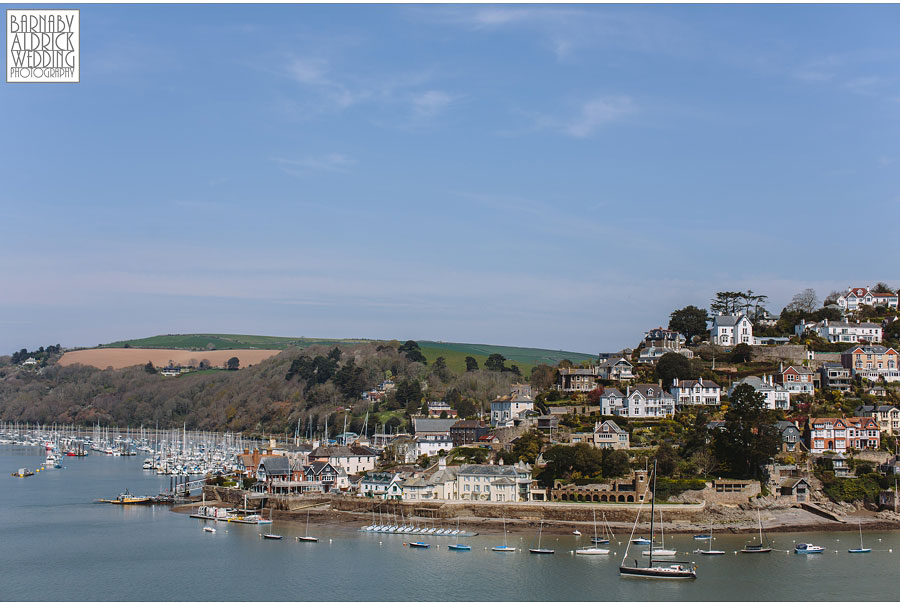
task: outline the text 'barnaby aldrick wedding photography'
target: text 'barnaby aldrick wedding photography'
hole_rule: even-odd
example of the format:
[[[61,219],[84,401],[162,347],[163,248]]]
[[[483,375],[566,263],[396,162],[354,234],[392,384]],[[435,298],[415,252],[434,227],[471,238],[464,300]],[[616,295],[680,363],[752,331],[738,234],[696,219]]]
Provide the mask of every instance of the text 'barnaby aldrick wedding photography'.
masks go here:
[[[7,12],[7,82],[63,82],[76,83],[80,80],[79,58],[80,36],[79,10],[9,10]]]

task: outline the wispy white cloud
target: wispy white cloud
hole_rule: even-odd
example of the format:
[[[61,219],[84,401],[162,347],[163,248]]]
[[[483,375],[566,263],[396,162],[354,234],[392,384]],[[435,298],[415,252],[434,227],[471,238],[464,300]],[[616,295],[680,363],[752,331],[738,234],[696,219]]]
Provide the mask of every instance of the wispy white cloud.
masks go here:
[[[391,107],[401,107],[419,121],[439,114],[460,97],[446,91],[424,87],[435,78],[431,71],[384,74],[369,73],[358,75],[348,71],[340,71],[328,60],[317,57],[290,56],[284,64],[282,74],[312,93],[298,106],[294,107],[297,113],[312,113],[341,111],[358,105],[369,104]],[[294,102],[281,103],[290,109]]]
[[[563,7],[468,6],[464,7],[413,9],[409,12],[418,20],[460,27],[473,31],[490,32],[515,29],[533,32],[536,40],[561,59],[565,59],[579,49],[601,46],[640,51],[661,50],[680,53],[690,44],[690,36],[685,34],[683,25],[666,17],[648,12],[611,7],[573,8]]]
[[[875,94],[880,86],[886,82],[885,78],[873,75],[865,75],[851,78],[844,83],[844,87],[853,93],[867,96]]]
[[[304,175],[310,172],[344,172],[357,163],[355,159],[340,153],[330,153],[325,155],[315,156],[307,156],[297,159],[290,159],[277,157],[272,159],[279,167],[283,171],[295,175]]]
[[[575,108],[573,115],[565,117],[554,116],[539,114],[533,116],[535,126],[539,129],[550,129],[575,138],[585,138],[591,136],[599,129],[622,120],[633,114],[637,111],[637,106],[629,96],[622,95],[595,97],[582,103]]]
[[[419,118],[427,118],[432,117],[443,111],[456,100],[456,97],[446,92],[438,90],[429,90],[422,93],[413,95],[411,102],[414,115]]]

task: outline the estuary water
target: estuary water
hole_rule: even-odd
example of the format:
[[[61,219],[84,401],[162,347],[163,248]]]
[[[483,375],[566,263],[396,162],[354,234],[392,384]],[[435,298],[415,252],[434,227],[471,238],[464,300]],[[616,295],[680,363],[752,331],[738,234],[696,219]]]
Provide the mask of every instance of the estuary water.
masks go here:
[[[552,601],[575,600],[634,601],[657,600],[897,600],[900,563],[900,534],[888,532],[863,533],[871,554],[851,556],[846,550],[859,545],[857,532],[770,534],[777,552],[766,555],[732,555],[747,542],[747,535],[717,535],[712,547],[729,551],[723,557],[679,556],[698,562],[698,580],[673,582],[622,578],[617,573],[627,534],[618,535],[622,542],[609,557],[575,557],[570,550],[589,544],[589,537],[546,535],[541,545],[556,549],[556,555],[530,556],[526,548],[537,546],[537,536],[510,535],[509,545],[520,548],[516,553],[495,553],[485,549],[503,542],[497,534],[464,539],[473,548],[469,553],[446,550],[453,539],[444,537],[415,537],[441,546],[414,550],[401,544],[411,536],[364,534],[351,528],[310,526],[310,532],[321,539],[315,544],[295,542],[294,536],[304,534],[305,527],[274,523],[273,530],[285,536],[283,541],[264,540],[257,535],[269,527],[218,523],[214,534],[202,531],[203,522],[161,506],[123,507],[92,502],[97,498],[111,498],[128,488],[133,494],[156,493],[169,486],[169,478],[141,471],[142,457],[64,457],[64,469],[47,470],[25,480],[9,477],[19,467],[37,468],[44,458],[40,448],[1,447],[0,460],[0,600],[299,600],[314,601],[421,600]],[[708,545],[687,536],[666,536],[666,547],[686,552]],[[794,542],[809,542],[827,547],[823,555],[793,555]]]

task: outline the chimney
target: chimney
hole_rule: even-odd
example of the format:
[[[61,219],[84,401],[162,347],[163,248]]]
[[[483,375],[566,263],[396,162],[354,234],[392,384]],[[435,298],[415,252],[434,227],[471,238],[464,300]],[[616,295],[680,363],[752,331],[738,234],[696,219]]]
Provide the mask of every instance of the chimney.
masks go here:
[[[698,382],[701,387],[703,386],[703,380],[701,375],[698,379]]]
[[[678,387],[679,385],[679,380],[676,376],[673,380],[673,387]]]

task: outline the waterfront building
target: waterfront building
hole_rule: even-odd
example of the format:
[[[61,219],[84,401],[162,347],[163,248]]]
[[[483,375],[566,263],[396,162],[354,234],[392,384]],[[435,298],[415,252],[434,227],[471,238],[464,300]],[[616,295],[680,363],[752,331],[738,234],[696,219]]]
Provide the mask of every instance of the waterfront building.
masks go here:
[[[459,499],[464,500],[500,502],[509,502],[528,501],[532,477],[532,473],[530,465],[520,462],[511,466],[501,464],[495,465],[462,465],[456,470],[457,480],[457,490]]]
[[[374,470],[378,454],[371,449],[363,446],[352,445],[350,446],[321,446],[312,451],[309,455],[310,462],[321,461],[327,461],[335,467],[343,468],[349,474],[357,474]]]
[[[359,483],[359,488],[358,495],[360,496],[384,499],[400,499],[403,495],[402,487],[403,479],[399,473],[391,472],[371,472],[362,477]]]
[[[613,479],[602,483],[581,484],[564,483],[560,480],[555,480],[553,486],[547,492],[548,500],[556,502],[608,502],[631,503],[640,502],[647,496],[652,496],[652,492],[649,490],[648,475],[646,470],[635,470],[630,477]]]

